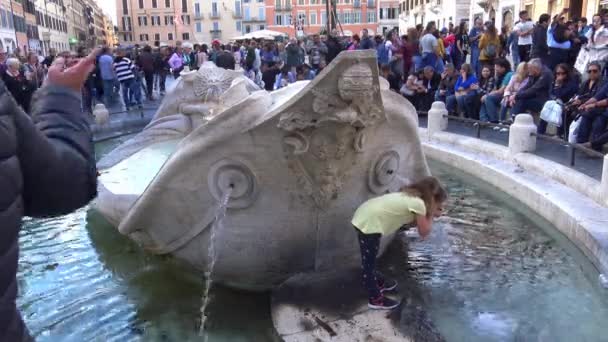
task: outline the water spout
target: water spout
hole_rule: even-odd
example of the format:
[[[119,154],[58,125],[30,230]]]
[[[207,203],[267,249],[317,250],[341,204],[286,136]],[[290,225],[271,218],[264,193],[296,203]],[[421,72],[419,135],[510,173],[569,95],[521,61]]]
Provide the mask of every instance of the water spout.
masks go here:
[[[200,335],[204,336],[204,341],[207,341],[208,335],[204,334],[207,317],[206,309],[209,303],[210,291],[213,281],[213,272],[218,256],[218,251],[216,251],[216,245],[219,232],[223,229],[223,220],[225,217],[230,197],[234,188],[234,184],[230,182],[229,186],[222,197],[215,214],[215,219],[211,227],[208,252],[209,256],[209,260],[207,270],[205,273],[205,287],[203,295],[203,301],[201,309],[201,322],[199,334]]]

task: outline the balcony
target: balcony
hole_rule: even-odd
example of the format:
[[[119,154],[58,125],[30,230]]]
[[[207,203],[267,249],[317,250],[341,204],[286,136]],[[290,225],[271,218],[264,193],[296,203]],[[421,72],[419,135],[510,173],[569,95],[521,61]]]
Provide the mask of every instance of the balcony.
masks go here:
[[[376,8],[376,1],[374,0],[367,0],[367,7],[370,8]]]
[[[232,11],[232,17],[235,19],[241,19],[242,17],[242,12],[240,11]]]
[[[203,18],[203,17],[202,13],[198,12],[200,13],[195,13],[194,16],[194,20],[202,20]]]
[[[220,19],[221,17],[220,13],[218,12],[210,12],[209,14],[209,18],[212,19]]]
[[[266,21],[266,19],[265,18],[251,17],[243,20],[243,22],[250,23],[265,23]]]
[[[221,38],[221,30],[210,30],[211,38],[213,39],[217,39]]]

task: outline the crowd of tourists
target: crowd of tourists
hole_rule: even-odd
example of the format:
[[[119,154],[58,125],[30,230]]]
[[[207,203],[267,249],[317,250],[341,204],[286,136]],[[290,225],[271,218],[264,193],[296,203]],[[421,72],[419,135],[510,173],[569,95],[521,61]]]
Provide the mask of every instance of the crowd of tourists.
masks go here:
[[[440,29],[432,22],[408,29],[406,34],[400,37],[397,32],[390,31],[383,35],[372,36],[364,29],[361,34],[345,37],[334,31],[327,35],[314,35],[301,39],[292,38],[282,42],[253,39],[226,44],[214,39],[211,45],[176,42],[175,46],[136,46],[124,49],[105,48],[97,58],[96,69],[83,88],[83,111],[91,112],[94,101],[102,101],[108,106],[114,106],[120,93],[127,109],[143,106],[143,100],[165,95],[167,77],[178,78],[183,69],[196,70],[209,61],[223,68],[240,70],[263,89],[274,91],[297,81],[314,79],[341,51],[374,49],[376,53],[381,75],[387,79],[391,89],[408,98],[421,113],[428,111],[434,101],[444,101],[450,114],[495,123],[509,124],[516,114],[529,112],[539,117],[545,107],[553,119],[548,121],[542,116],[538,123],[539,133],[546,133],[549,122],[557,127],[557,134],[572,142],[588,144],[599,150],[608,139],[608,88],[606,64],[608,57],[608,10],[603,10],[588,23],[586,18],[565,20],[567,10],[553,17],[543,13],[535,24],[526,11],[522,11],[512,29],[505,27],[498,31],[493,22],[484,22],[478,17],[470,30],[466,21]],[[17,102],[28,112],[32,95],[45,78],[46,71],[57,55],[52,49],[45,59],[33,53],[21,58],[0,53],[0,73]],[[59,53],[69,64],[88,53],[82,49],[77,52]]]

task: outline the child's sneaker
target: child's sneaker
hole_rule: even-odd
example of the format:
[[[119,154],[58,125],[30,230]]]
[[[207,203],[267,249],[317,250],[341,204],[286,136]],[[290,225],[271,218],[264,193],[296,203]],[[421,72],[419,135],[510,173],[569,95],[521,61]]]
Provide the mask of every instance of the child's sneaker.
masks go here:
[[[391,310],[397,308],[400,304],[400,303],[382,295],[375,299],[370,299],[368,303],[368,307],[372,309],[381,310]]]
[[[396,289],[398,285],[397,281],[390,279],[385,279],[385,280],[378,283],[378,287],[379,287],[381,293],[389,292],[394,290]]]

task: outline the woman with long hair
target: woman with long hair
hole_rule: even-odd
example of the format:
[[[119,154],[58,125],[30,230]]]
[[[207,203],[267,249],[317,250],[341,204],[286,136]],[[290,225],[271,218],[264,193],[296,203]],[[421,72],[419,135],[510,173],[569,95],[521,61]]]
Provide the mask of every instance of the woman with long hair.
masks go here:
[[[523,88],[527,84],[528,80],[528,71],[526,62],[521,62],[517,67],[515,72],[506,88],[505,87],[503,100],[501,102],[501,107],[500,116],[499,120],[503,121],[507,121],[511,120],[507,117],[507,112],[513,105],[515,101],[515,96],[519,90]],[[514,116],[512,112],[510,116]]]
[[[572,68],[568,65],[564,63],[557,65],[555,69],[555,77],[551,93],[551,99],[560,101],[564,104],[569,102],[578,92],[579,88],[578,78],[573,75]],[[546,134],[547,122],[541,119],[540,120],[538,130],[538,134]],[[564,123],[559,127],[557,132],[559,136],[563,136],[564,132]],[[562,111],[562,116],[566,112]]]
[[[492,22],[486,22],[485,27],[486,29],[482,35],[479,41],[480,56],[479,58],[481,67],[486,66],[490,66],[494,65],[494,60],[501,56],[501,44],[499,36],[496,28]]]
[[[452,57],[453,63],[458,70],[466,60],[466,58],[468,51],[468,34],[467,32],[468,28],[466,22],[461,22],[461,24],[456,28],[455,33],[455,38],[456,38],[454,47],[452,50]]]
[[[478,87],[478,80],[475,75],[470,64],[464,63],[460,69],[460,75],[457,80],[455,86],[455,94],[447,97],[446,101],[447,109],[450,114],[455,114],[458,110],[466,117],[471,117],[470,113],[466,110],[470,105],[476,95],[476,90]],[[458,108],[455,106],[458,105]]]

